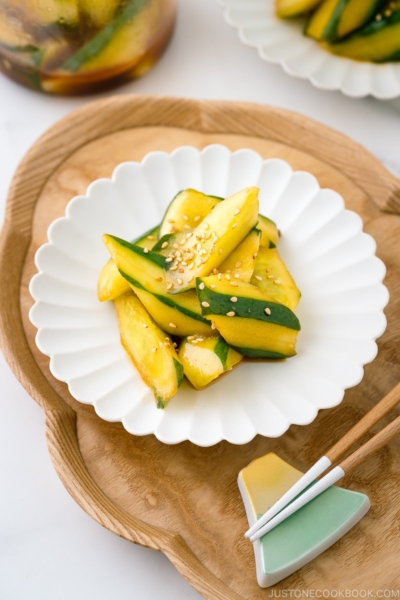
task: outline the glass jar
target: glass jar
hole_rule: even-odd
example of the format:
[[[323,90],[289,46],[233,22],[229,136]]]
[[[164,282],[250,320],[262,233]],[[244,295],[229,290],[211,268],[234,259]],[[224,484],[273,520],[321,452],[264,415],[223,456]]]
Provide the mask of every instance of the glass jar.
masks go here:
[[[151,68],[166,48],[175,24],[177,0],[0,0],[0,70],[8,76],[22,84],[50,93],[69,94],[87,93],[106,88],[126,80],[140,76]]]

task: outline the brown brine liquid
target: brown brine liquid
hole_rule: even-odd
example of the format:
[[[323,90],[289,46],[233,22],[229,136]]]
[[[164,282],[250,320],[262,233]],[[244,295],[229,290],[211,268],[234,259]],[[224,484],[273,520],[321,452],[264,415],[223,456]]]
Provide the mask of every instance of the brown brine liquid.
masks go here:
[[[50,93],[75,94],[98,91],[142,75],[152,67],[165,49],[172,34],[175,22],[177,0],[0,0],[0,70],[13,79],[29,87]]]

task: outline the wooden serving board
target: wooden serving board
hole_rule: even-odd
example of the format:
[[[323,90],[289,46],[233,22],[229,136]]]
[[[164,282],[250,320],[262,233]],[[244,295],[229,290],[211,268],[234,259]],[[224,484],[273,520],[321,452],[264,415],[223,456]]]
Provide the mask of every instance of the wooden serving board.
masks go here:
[[[56,124],[29,151],[17,171],[10,190],[0,249],[0,274],[1,340],[3,351],[16,376],[45,412],[48,449],[55,467],[67,490],[89,515],[111,531],[128,540],[164,552],[182,574],[201,595],[210,600],[264,600],[272,593],[257,587],[252,546],[242,535],[248,526],[236,481],[239,470],[268,451],[273,451],[299,469],[305,470],[400,380],[400,276],[400,182],[390,175],[368,152],[344,136],[302,116],[279,109],[242,103],[210,102],[141,96],[119,96],[85,105]],[[392,298],[387,309],[388,329],[380,340],[378,358],[366,367],[363,382],[346,393],[343,403],[335,409],[321,411],[315,421],[307,427],[293,426],[279,439],[267,439],[259,436],[243,447],[223,442],[211,448],[200,448],[188,442],[166,447],[153,436],[133,437],[119,424],[108,423],[97,417],[92,408],[75,402],[64,385],[50,375],[47,358],[35,348],[35,330],[27,318],[32,301],[27,288],[34,271],[34,252],[46,239],[47,228],[55,218],[62,216],[70,197],[84,193],[89,182],[100,177],[109,177],[117,163],[140,159],[151,150],[171,151],[186,144],[200,148],[217,141],[232,149],[253,148],[266,158],[281,157],[295,168],[312,172],[323,187],[331,187],[344,196],[347,206],[363,217],[366,231],[377,240],[377,255],[387,264],[386,282]],[[275,589],[335,590],[396,589],[400,586],[399,547],[400,440],[395,440],[344,480],[343,486],[366,493],[372,500],[372,510],[351,532],[322,555],[279,585]]]

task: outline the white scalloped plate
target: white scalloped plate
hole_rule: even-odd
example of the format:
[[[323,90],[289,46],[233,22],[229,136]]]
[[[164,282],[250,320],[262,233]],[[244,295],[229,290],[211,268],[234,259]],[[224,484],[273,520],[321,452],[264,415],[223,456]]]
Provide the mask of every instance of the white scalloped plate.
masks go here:
[[[382,283],[386,268],[375,255],[375,241],[362,231],[362,221],[355,213],[344,209],[343,198],[334,191],[320,188],[314,176],[305,172],[294,172],[285,161],[274,159],[264,161],[255,151],[245,149],[233,152],[220,145],[212,145],[201,151],[191,147],[181,147],[172,153],[152,152],[139,163],[123,163],[115,169],[112,179],[97,180],[89,186],[86,196],[72,198],[66,209],[66,216],[53,222],[48,231],[49,242],[38,249],[35,260],[39,273],[31,279],[30,292],[36,302],[30,313],[31,322],[38,328],[36,343],[41,352],[50,357],[50,370],[56,378],[67,383],[72,396],[79,401],[93,406],[100,417],[108,421],[122,421],[126,430],[135,435],[155,434],[163,443],[173,444],[187,439],[200,446],[212,445],[224,439],[236,444],[246,444],[257,434],[270,437],[280,436],[293,424],[306,425],[314,420],[319,409],[339,405],[346,389],[359,383],[363,375],[363,365],[373,360],[377,351],[375,339],[384,333],[386,325],[383,309],[388,300],[388,291]],[[113,303],[102,304],[97,300],[96,285],[101,267],[109,257],[100,237],[106,232],[129,240],[159,223],[170,200],[181,188],[194,187],[206,193],[225,197],[249,185],[260,186],[260,212],[275,220],[282,233],[278,248],[303,293],[297,312],[302,328],[298,339],[297,356],[285,361],[243,363],[205,390],[196,391],[185,382],[164,411],[157,409],[151,392],[142,381],[121,346]]]
[[[324,50],[313,40],[303,35],[304,19],[281,20],[275,15],[274,0],[216,0],[224,9],[224,16],[227,23],[238,29],[240,39],[244,44],[257,49],[260,57],[270,63],[280,64],[287,73],[296,77],[309,80],[315,87],[326,90],[339,90],[347,96],[359,98],[371,95],[378,99],[387,100],[400,97],[400,62],[380,64],[361,62],[342,57],[335,56]]]

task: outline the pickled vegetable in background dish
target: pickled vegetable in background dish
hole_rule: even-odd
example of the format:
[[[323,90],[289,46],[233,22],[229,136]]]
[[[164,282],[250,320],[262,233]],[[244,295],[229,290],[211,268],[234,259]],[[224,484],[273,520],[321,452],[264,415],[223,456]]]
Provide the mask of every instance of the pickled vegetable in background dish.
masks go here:
[[[85,93],[98,90],[141,75],[151,68],[165,49],[172,33],[175,21],[177,0],[0,0],[0,70],[15,80],[26,85],[46,92],[66,94]]]
[[[305,35],[318,41],[322,47],[334,54],[360,61],[383,63],[382,62],[400,61],[400,0],[276,0],[276,12],[279,17],[286,18],[307,15],[307,20],[304,31]]]

